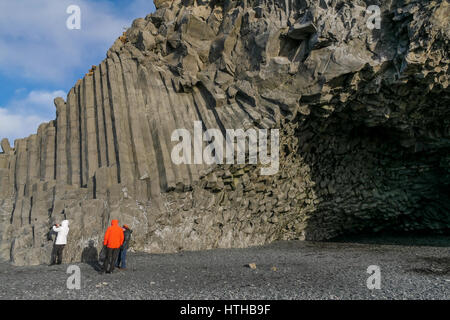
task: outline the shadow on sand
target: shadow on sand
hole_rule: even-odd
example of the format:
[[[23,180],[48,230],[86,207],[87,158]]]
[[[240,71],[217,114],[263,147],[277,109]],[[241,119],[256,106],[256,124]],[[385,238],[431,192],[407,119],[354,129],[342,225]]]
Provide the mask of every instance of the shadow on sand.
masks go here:
[[[81,262],[85,263],[91,266],[94,270],[98,272],[102,272],[103,268],[99,261],[99,255],[97,249],[94,245],[94,241],[92,240],[90,241],[89,242],[88,247],[84,248],[82,254],[81,258]]]

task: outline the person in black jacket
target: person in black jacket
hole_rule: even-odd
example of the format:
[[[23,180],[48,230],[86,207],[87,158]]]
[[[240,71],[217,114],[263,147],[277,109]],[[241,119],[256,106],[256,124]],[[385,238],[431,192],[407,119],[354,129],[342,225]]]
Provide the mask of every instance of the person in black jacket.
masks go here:
[[[131,237],[132,231],[129,227],[129,226],[125,224],[123,225],[124,235],[124,240],[119,252],[118,258],[117,262],[116,267],[122,270],[126,270],[126,256],[129,244]]]

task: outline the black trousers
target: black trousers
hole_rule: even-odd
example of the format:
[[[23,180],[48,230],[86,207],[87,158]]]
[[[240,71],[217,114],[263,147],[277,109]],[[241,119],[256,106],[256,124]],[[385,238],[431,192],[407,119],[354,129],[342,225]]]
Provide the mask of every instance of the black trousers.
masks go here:
[[[104,264],[104,271],[107,272],[113,272],[117,261],[119,252],[120,250],[119,248],[115,249],[110,248],[106,248],[106,256]]]
[[[53,248],[51,260],[51,264],[56,264],[54,263],[60,264],[62,263],[63,255],[63,250],[65,246],[66,245],[61,245],[55,244]]]

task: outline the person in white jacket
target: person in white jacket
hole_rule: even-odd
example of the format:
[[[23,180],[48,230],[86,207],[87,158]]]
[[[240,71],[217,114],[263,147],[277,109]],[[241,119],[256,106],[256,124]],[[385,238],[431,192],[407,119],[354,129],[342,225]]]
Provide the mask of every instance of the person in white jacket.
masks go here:
[[[63,220],[61,224],[62,225],[57,224],[53,227],[53,231],[57,233],[57,235],[56,239],[52,253],[51,264],[49,265],[60,264],[62,263],[63,250],[65,246],[67,243],[67,238],[69,231],[69,221],[67,220]]]

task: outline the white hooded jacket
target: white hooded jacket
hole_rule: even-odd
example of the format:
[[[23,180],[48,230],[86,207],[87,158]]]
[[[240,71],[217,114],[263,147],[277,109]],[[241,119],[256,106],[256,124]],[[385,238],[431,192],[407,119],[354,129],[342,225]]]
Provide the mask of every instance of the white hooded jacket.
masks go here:
[[[58,245],[63,245],[67,244],[67,237],[69,230],[69,221],[67,220],[63,220],[60,227],[56,227],[56,226],[53,227],[53,231],[57,232],[57,236],[55,244]]]

